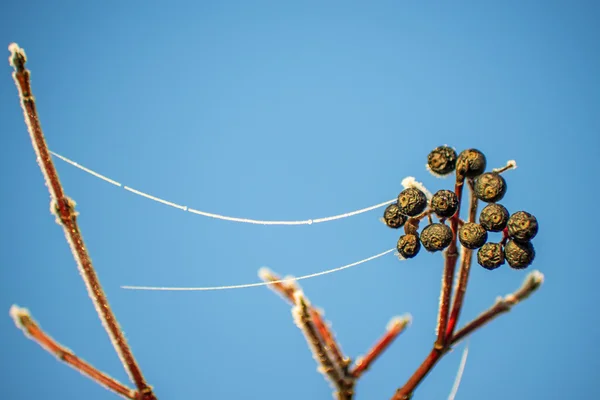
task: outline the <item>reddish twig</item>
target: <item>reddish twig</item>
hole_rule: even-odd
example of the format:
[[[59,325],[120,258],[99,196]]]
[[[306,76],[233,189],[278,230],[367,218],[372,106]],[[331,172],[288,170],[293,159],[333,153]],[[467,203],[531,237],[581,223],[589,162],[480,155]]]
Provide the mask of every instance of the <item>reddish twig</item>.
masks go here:
[[[298,327],[302,330],[316,360],[320,366],[319,370],[330,380],[337,390],[335,394],[338,400],[352,400],[354,392],[354,380],[348,378],[343,370],[335,363],[318,330],[315,324],[310,311],[311,306],[300,290],[295,293],[295,301],[296,305],[293,310],[294,319]]]
[[[450,220],[450,222],[453,238],[445,254],[445,261],[440,298],[437,327],[436,325],[437,338],[434,346],[435,348],[433,353],[437,353],[437,350],[441,350],[445,343],[445,334],[449,315],[451,291],[458,257],[457,238],[458,227],[460,219],[460,207],[462,200],[462,195],[464,184],[464,179],[457,177],[455,188],[455,192],[458,202],[458,207],[456,212]]]
[[[13,43],[8,47],[11,54],[9,60],[14,69],[13,77],[16,84],[24,113],[25,120],[39,165],[50,193],[52,205],[51,210],[56,215],[58,223],[62,225],[67,240],[70,246],[81,275],[100,318],[123,365],[144,399],[155,399],[152,389],[147,383],[138,365],[111,309],[93,266],[85,245],[76,219],[75,204],[65,193],[61,184],[42,131],[30,83],[30,71],[25,68],[26,58],[25,52],[18,45]]]
[[[350,376],[356,379],[360,377],[365,372],[366,372],[371,365],[392,343],[408,326],[411,321],[411,315],[405,315],[407,316],[395,317],[389,323],[385,333],[375,344],[364,357],[359,357],[355,362],[354,366],[350,372]]]
[[[503,297],[499,297],[491,307],[456,332],[450,340],[450,345],[455,345],[476,330],[480,328],[500,315],[509,311],[517,304],[527,298],[541,286],[545,276],[540,272],[535,270],[528,274],[520,288],[516,291]]]
[[[85,361],[78,357],[71,351],[57,342],[46,333],[40,327],[32,318],[28,310],[14,305],[10,308],[10,314],[18,328],[22,330],[27,337],[36,342],[43,348],[60,360],[107,389],[112,391],[125,398],[133,400],[137,399],[137,392],[97,369]]]
[[[458,282],[455,291],[452,309],[445,334],[446,344],[453,333],[459,318],[467,288],[470,270],[472,262],[473,250],[463,247],[462,248],[462,257],[459,272]],[[472,179],[468,179],[469,189],[469,217],[468,221],[473,223],[476,222],[476,217],[478,205],[478,200],[474,194]]]
[[[331,355],[332,361],[346,376],[347,369],[351,361],[350,358],[344,355],[328,323],[324,320],[320,311],[307,302],[306,304],[308,308],[312,322],[313,322],[325,347]],[[259,276],[264,282],[272,282],[268,287],[285,299],[295,305],[295,299],[294,294],[301,289],[292,278],[282,278],[267,268],[261,268],[259,271]]]

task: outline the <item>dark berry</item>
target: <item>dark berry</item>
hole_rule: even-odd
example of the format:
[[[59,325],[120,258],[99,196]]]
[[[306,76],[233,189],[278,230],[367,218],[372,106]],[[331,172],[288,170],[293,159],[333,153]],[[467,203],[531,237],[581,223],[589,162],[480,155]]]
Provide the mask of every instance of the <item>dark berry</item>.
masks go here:
[[[459,240],[461,244],[465,247],[469,249],[475,249],[479,248],[484,245],[487,240],[487,231],[479,224],[471,222],[467,222],[460,227],[458,234]]]
[[[523,269],[527,267],[531,264],[535,257],[535,251],[533,246],[531,242],[520,243],[513,240],[509,240],[504,247],[504,251],[505,257],[511,267],[515,269]]]
[[[455,150],[448,146],[439,146],[430,152],[428,156],[427,162],[428,169],[435,175],[443,176],[448,174],[455,170],[457,155]]]
[[[457,159],[456,166],[456,172],[458,177],[461,178],[467,177],[472,178],[477,176],[481,174],[485,171],[486,165],[486,158],[484,154],[480,151],[476,149],[468,149],[460,153]]]
[[[507,186],[505,179],[498,173],[494,172],[488,172],[477,177],[474,183],[474,193],[477,198],[488,203],[494,203],[501,200],[504,196],[506,192]]]
[[[400,237],[397,243],[397,248],[398,252],[403,258],[408,259],[415,257],[418,253],[421,247],[418,235],[416,234],[405,234]]]
[[[534,238],[538,231],[538,226],[537,219],[532,215],[524,211],[518,211],[510,216],[507,223],[508,231],[509,236],[513,239],[520,242],[525,242]]]
[[[481,211],[479,218],[480,224],[488,231],[493,232],[497,232],[501,231],[506,227],[509,216],[508,210],[504,206],[500,204],[495,203],[491,203],[484,207]]]
[[[433,195],[430,202],[431,208],[440,218],[448,218],[452,217],[455,213],[458,207],[458,199],[455,193],[449,190],[440,190]]]
[[[486,243],[478,250],[477,255],[477,260],[480,265],[489,270],[495,269],[505,263],[504,255],[501,243],[493,243],[489,242],[491,243]]]
[[[405,189],[399,194],[398,199],[398,206],[401,213],[408,216],[414,216],[418,215],[423,212],[427,204],[427,199],[424,193],[420,190],[411,186],[410,188]]]
[[[401,227],[406,223],[407,217],[401,213],[400,214],[399,208],[397,204],[393,203],[393,204],[388,205],[384,212],[383,218],[385,223],[388,227],[396,229]]]
[[[451,228],[444,224],[440,223],[432,223],[425,227],[422,231],[420,237],[421,242],[427,251],[434,252],[442,250],[449,246],[452,240],[452,232]]]

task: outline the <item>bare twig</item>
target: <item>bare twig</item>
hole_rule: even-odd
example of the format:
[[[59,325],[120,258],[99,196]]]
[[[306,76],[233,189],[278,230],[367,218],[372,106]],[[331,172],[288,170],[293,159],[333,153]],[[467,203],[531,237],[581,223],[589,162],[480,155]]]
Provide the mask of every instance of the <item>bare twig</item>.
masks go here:
[[[437,338],[434,346],[437,350],[441,350],[445,344],[445,335],[448,321],[450,306],[450,298],[458,254],[457,247],[457,235],[460,218],[460,207],[462,200],[462,195],[464,184],[464,179],[457,176],[457,180],[455,186],[455,192],[458,202],[458,207],[456,212],[450,221],[452,233],[452,240],[448,248],[445,253],[445,262],[441,288],[439,309],[438,316],[438,321],[436,326]]]
[[[99,316],[123,365],[144,399],[155,399],[151,388],[147,383],[118,324],[117,320],[109,305],[107,298],[101,286],[85,245],[76,219],[75,204],[65,193],[61,184],[42,131],[35,103],[30,84],[30,72],[25,68],[26,56],[24,50],[14,43],[9,46],[10,56],[9,60],[14,69],[13,76],[18,90],[25,119],[38,163],[43,174],[51,197],[51,211],[56,215],[58,223],[62,226],[82,277]]]
[[[476,318],[457,331],[453,336],[450,342],[451,345],[455,345],[476,330],[480,328],[500,315],[509,311],[517,304],[527,298],[541,286],[544,280],[544,275],[540,272],[535,270],[528,274],[524,281],[522,286],[516,291],[503,297],[499,297],[491,307]]]
[[[293,310],[294,319],[299,328],[302,330],[315,358],[320,365],[319,370],[330,380],[337,390],[336,395],[338,400],[351,400],[354,393],[354,381],[347,378],[344,372],[333,361],[325,344],[316,327],[310,311],[310,305],[303,295],[301,291],[295,292],[295,299],[296,305]]]
[[[350,372],[351,376],[356,379],[360,377],[372,364],[410,324],[412,318],[409,314],[403,316],[395,317],[389,322],[385,333],[375,344],[364,357],[361,357],[356,360],[354,365]]]
[[[28,310],[14,305],[10,308],[10,314],[18,328],[22,330],[27,337],[36,342],[49,353],[53,354],[56,358],[65,363],[102,386],[125,398],[133,400],[137,399],[137,392],[97,369],[85,361],[78,357],[70,350],[57,342],[46,333],[41,328],[31,316]]]
[[[446,331],[446,344],[453,333],[459,318],[467,288],[472,261],[473,250],[467,248],[462,245],[462,253],[461,264],[459,269],[458,280],[455,291],[452,309]],[[473,179],[468,179],[469,191],[469,217],[468,221],[474,223],[476,220],[478,201],[474,194],[473,183]]]

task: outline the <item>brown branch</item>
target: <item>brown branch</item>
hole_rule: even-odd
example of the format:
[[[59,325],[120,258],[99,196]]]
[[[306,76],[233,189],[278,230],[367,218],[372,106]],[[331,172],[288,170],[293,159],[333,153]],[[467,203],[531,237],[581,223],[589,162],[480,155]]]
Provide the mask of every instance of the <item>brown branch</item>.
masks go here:
[[[51,196],[51,210],[57,217],[57,222],[62,225],[66,237],[78,266],[81,275],[99,316],[123,365],[144,399],[155,399],[152,389],[147,383],[138,365],[110,307],[86,248],[76,219],[77,215],[74,208],[75,204],[65,193],[59,179],[43,134],[30,84],[30,71],[25,68],[26,58],[25,51],[14,43],[8,47],[11,54],[9,60],[14,69],[13,76],[18,90],[25,119],[38,162]]]
[[[450,344],[455,345],[476,330],[480,328],[500,315],[509,311],[517,304],[527,298],[541,286],[545,276],[540,272],[535,270],[528,274],[520,288],[516,291],[503,297],[499,297],[491,307],[456,332],[451,339]]]
[[[300,291],[295,293],[295,301],[296,305],[293,310],[294,319],[297,325],[303,332],[315,359],[320,365],[319,369],[335,386],[337,390],[336,395],[338,400],[352,400],[354,392],[354,380],[348,379],[343,371],[334,363],[324,342],[320,335],[310,312],[311,306]]]
[[[455,191],[458,201],[458,207],[456,212],[450,221],[452,233],[452,240],[445,254],[445,261],[440,298],[437,327],[436,325],[437,338],[434,346],[438,349],[442,349],[445,343],[445,335],[447,327],[450,305],[450,297],[458,255],[457,246],[457,235],[460,218],[460,207],[462,200],[462,195],[464,184],[464,178],[460,179],[457,175],[457,180],[455,186]]]
[[[350,363],[350,358],[344,355],[328,323],[323,318],[322,314],[313,306],[309,304],[309,310],[312,319],[325,345],[330,352],[334,362],[345,374]],[[300,287],[293,278],[282,278],[264,266],[259,271],[259,276],[263,281],[272,283],[268,287],[283,298],[294,304],[294,292],[300,291]]]
[[[444,349],[440,350],[434,348],[428,356],[402,388],[398,389],[391,400],[407,400],[411,398],[414,390],[428,374],[442,357],[451,347],[459,342],[472,333],[500,315],[509,311],[517,304],[528,297],[540,287],[544,278],[543,274],[534,269],[526,278],[522,286],[515,292],[497,300],[493,306],[475,319],[456,332]]]
[[[351,369],[350,374],[354,379],[358,379],[372,364],[392,343],[408,326],[411,320],[411,316],[409,315],[402,316],[393,318],[389,323],[385,333],[375,344],[364,357],[361,357],[356,360],[353,368]]]
[[[459,272],[458,282],[455,291],[451,314],[445,334],[446,345],[453,333],[459,318],[467,288],[472,261],[473,251],[462,246],[462,257]],[[473,223],[476,222],[476,217],[478,205],[478,199],[475,197],[472,179],[468,179],[469,189],[469,217],[468,221]]]
[[[31,316],[28,310],[14,305],[10,308],[10,314],[18,328],[22,330],[27,337],[36,342],[44,349],[60,360],[107,389],[125,398],[133,400],[137,399],[137,392],[97,369],[85,361],[76,356],[73,352],[57,342],[45,332],[41,328]]]

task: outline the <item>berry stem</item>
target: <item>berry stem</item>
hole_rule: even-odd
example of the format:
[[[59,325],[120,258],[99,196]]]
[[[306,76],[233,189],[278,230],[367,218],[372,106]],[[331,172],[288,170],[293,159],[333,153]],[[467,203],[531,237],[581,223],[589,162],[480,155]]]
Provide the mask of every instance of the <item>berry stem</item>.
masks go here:
[[[445,334],[446,342],[452,335],[456,326],[462,307],[467,288],[472,260],[473,250],[472,250],[462,246],[462,253],[461,264],[459,270],[458,282],[455,291],[451,314]],[[468,221],[474,223],[476,219],[478,205],[478,201],[473,186],[473,180],[468,178],[469,192],[470,193],[469,200],[469,217]]]
[[[10,313],[17,327],[21,329],[26,336],[40,345],[43,349],[52,354],[59,360],[65,363],[107,389],[125,398],[133,400],[137,399],[138,394],[135,390],[128,387],[115,379],[100,371],[90,364],[78,357],[70,350],[56,341],[42,329],[32,317],[26,309],[13,305],[11,308]]]
[[[82,237],[77,221],[73,202],[65,193],[54,165],[41,127],[35,101],[30,87],[30,71],[25,67],[26,61],[25,51],[13,43],[9,47],[11,54],[9,60],[14,69],[13,78],[17,87],[27,127],[37,159],[39,165],[50,193],[53,213],[57,216],[57,222],[61,225],[89,294],[94,304],[98,314],[124,367],[144,399],[155,399],[152,389],[147,383],[119,326],[116,318],[110,307],[106,296],[102,288]]]
[[[450,221],[452,233],[452,240],[445,254],[445,263],[442,282],[437,327],[437,339],[434,345],[435,348],[442,349],[445,343],[445,336],[448,319],[450,304],[450,297],[458,254],[457,249],[457,235],[460,218],[460,214],[462,195],[464,184],[464,179],[460,179],[457,175],[457,180],[455,186],[455,192],[458,202],[457,212],[451,217]]]

